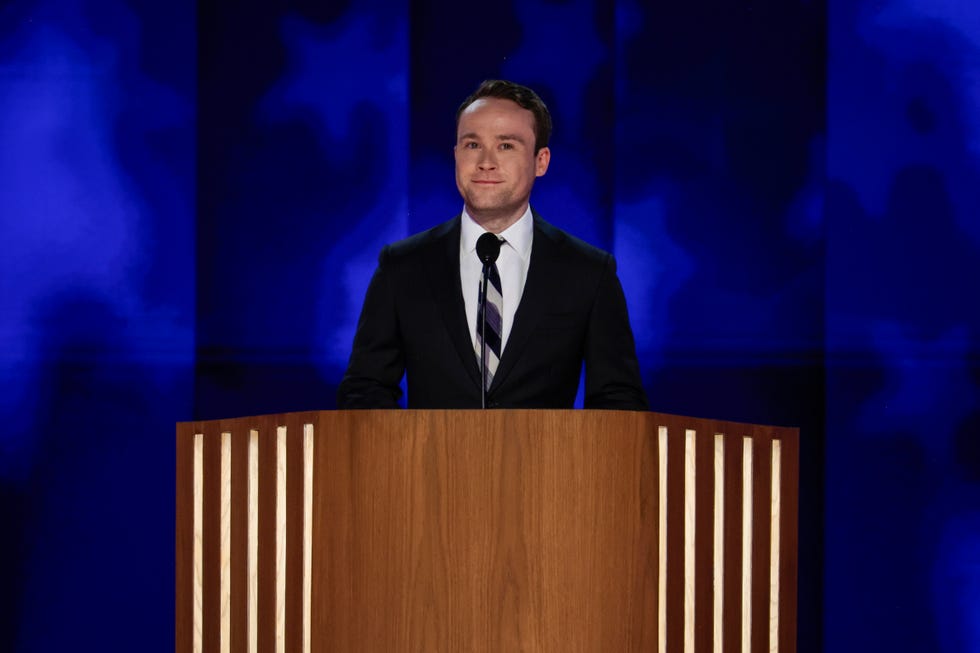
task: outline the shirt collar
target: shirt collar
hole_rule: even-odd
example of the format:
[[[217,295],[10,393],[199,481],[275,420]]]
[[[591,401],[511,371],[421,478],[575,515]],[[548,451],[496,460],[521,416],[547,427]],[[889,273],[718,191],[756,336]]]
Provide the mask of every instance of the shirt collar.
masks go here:
[[[520,219],[497,236],[503,239],[526,261],[529,257],[533,235],[533,217],[529,205]],[[461,243],[462,251],[469,254],[475,251],[477,239],[487,231],[472,219],[464,208],[462,212],[461,225]]]

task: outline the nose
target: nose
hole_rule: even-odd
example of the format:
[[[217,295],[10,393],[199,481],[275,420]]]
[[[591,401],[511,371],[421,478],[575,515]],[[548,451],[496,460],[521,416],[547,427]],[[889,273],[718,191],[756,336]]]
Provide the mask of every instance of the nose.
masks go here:
[[[481,152],[480,156],[477,162],[477,167],[481,170],[492,170],[496,168],[495,154],[491,148],[483,148]]]

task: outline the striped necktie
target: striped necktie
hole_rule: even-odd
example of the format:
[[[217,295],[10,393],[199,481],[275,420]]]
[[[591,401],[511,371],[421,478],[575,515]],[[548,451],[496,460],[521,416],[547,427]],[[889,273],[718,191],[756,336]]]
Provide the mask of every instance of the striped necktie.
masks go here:
[[[487,279],[487,298],[482,297],[482,279],[479,285],[478,314],[476,333],[476,352],[478,364],[482,355],[484,336],[487,340],[486,388],[490,387],[500,359],[502,339],[502,287],[496,263],[493,263],[490,267]],[[482,322],[479,318],[485,298],[486,300],[486,334],[484,335]]]

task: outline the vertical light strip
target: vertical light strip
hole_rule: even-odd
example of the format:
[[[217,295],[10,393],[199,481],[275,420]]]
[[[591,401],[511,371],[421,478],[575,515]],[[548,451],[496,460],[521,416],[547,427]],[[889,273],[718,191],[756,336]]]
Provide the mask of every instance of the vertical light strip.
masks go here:
[[[248,496],[247,533],[247,571],[248,575],[247,594],[247,653],[257,653],[258,595],[258,493],[259,489],[258,478],[258,430],[249,430],[248,461],[248,477],[247,490]]]
[[[769,648],[771,653],[776,653],[779,649],[779,619],[780,597],[779,569],[780,564],[781,502],[781,440],[772,440],[771,466],[770,547],[770,609]]]
[[[285,653],[286,555],[286,486],[287,464],[286,456],[287,450],[287,428],[281,425],[277,428],[276,441],[277,450],[276,463],[276,546],[275,597],[275,653]]]
[[[193,541],[192,632],[192,653],[202,653],[203,647],[203,443],[204,435],[199,433],[193,436]]]
[[[751,653],[752,601],[752,501],[753,479],[753,443],[751,438],[743,437],[742,488],[743,492],[742,511],[742,571],[741,575],[742,593],[741,601],[742,609],[741,640],[743,653]]]
[[[724,469],[725,451],[723,434],[714,434],[714,475],[713,534],[713,653],[721,653],[723,648],[724,558]]]
[[[658,430],[658,560],[658,653],[666,653],[666,634],[667,556],[667,458],[668,436],[666,427],[660,426]]]
[[[684,516],[684,653],[694,653],[695,622],[696,536],[696,471],[695,430],[686,429],[685,437]]]
[[[220,610],[219,614],[220,626],[219,649],[220,653],[230,653],[231,607],[231,452],[231,433],[222,431],[221,435],[220,466],[220,561]]]
[[[303,485],[303,590],[303,632],[302,647],[303,653],[311,653],[311,619],[312,607],[311,596],[312,538],[313,504],[313,463],[314,429],[313,424],[305,424],[303,447],[304,456]]]

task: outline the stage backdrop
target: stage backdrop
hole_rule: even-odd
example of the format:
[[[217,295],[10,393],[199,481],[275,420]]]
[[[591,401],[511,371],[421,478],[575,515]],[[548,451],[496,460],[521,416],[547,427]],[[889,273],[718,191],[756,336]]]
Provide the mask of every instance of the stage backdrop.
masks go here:
[[[15,0],[0,7],[0,521],[0,651],[173,650],[173,423],[180,420],[333,407],[366,286],[382,245],[448,219],[462,208],[453,181],[454,112],[482,79],[504,77],[535,87],[551,107],[555,123],[551,170],[535,187],[532,204],[547,220],[617,255],[648,394],[655,411],[802,426],[800,651],[977,651],[980,639],[980,274],[980,8],[958,0],[695,2],[682,3],[517,1],[475,8],[446,0],[263,3]]]

